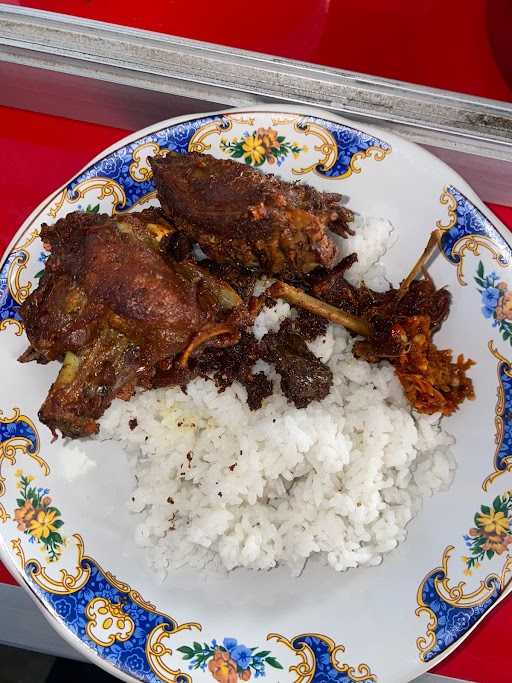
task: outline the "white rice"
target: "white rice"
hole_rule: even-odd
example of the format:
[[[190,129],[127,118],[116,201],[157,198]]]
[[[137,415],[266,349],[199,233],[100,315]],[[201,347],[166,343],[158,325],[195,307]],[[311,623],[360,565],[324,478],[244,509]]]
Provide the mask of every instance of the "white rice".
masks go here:
[[[134,515],[136,543],[145,547],[150,567],[160,575],[186,564],[193,567],[271,569],[280,563],[298,574],[312,556],[340,571],[359,566],[375,565],[406,537],[406,525],[420,508],[422,498],[450,485],[455,466],[451,448],[454,439],[444,431],[437,418],[412,414],[390,365],[373,366],[352,357],[352,339],[343,328],[330,326],[326,333],[308,346],[332,369],[334,380],[329,397],[300,410],[289,404],[279,389],[279,378],[266,363],[257,363],[277,385],[274,395],[265,400],[261,409],[251,413],[245,401],[245,389],[237,383],[219,395],[213,383],[199,378],[188,384],[187,394],[176,388],[142,392],[129,402],[116,401],[102,418],[100,437],[121,440],[126,447],[134,474],[134,489],[129,505]],[[357,236],[344,243],[345,253],[356,249],[361,259],[350,275],[356,283],[362,278],[374,288],[387,287],[383,269],[376,262],[391,245],[391,225],[385,220],[358,218]],[[282,303],[261,312],[254,329],[259,338],[269,329],[275,329],[290,312],[288,304]],[[137,418],[137,428],[130,430],[129,419]]]

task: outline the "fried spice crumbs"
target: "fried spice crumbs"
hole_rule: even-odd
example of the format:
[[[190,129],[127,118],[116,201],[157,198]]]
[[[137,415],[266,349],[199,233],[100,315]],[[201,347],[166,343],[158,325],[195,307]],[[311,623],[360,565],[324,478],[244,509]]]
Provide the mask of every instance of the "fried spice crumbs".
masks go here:
[[[132,431],[138,426],[138,423],[137,418],[131,418],[128,422],[129,429]]]
[[[401,355],[395,365],[397,375],[401,382],[406,396],[412,405],[422,413],[431,414],[439,411],[444,415],[451,415],[465,399],[473,400],[475,396],[473,384],[466,374],[467,370],[476,363],[471,360],[465,360],[461,353],[453,363],[451,350],[439,350],[431,341],[431,332],[428,318],[421,316],[414,316],[403,323],[403,329],[410,342],[410,348]]]

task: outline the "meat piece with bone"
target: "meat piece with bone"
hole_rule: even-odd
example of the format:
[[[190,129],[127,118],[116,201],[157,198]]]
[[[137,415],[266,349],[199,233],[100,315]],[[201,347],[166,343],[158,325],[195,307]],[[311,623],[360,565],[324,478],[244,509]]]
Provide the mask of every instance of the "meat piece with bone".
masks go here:
[[[218,160],[211,156],[194,153],[182,155],[169,151],[165,156],[158,156],[150,159],[160,202],[165,212],[177,227],[200,245],[210,258],[217,262],[231,262],[272,275],[292,277],[310,272],[320,265],[330,268],[339,260],[338,248],[328,230],[343,236],[351,232],[348,224],[353,214],[341,205],[339,194],[322,193],[307,185],[287,182],[231,160]]]
[[[198,333],[203,344],[213,339],[218,343],[232,343],[238,339],[238,330],[224,321],[227,314],[241,303],[241,299],[231,287],[192,262],[172,263],[160,251],[159,241],[173,230],[155,209],[140,213],[114,217],[75,212],[51,226],[43,225],[41,235],[50,252],[39,286],[22,305],[21,312],[31,346],[20,359],[41,361],[64,360],[64,364],[39,413],[41,421],[66,436],[84,436],[97,431],[97,421],[114,397],[129,398],[137,385],[149,387],[160,363],[184,351]]]

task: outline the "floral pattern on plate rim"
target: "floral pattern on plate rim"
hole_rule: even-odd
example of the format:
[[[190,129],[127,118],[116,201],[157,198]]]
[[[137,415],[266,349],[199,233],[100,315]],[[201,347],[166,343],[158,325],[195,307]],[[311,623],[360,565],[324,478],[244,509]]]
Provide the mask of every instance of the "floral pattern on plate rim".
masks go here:
[[[510,525],[512,514],[512,491],[507,491],[495,497],[489,505],[482,504],[474,519],[475,526],[462,536],[465,545],[469,550],[469,555],[462,556],[465,576],[470,577],[474,570],[479,570],[485,561],[491,560],[496,556],[505,558],[499,573],[492,573],[485,576],[475,590],[467,590],[465,580],[451,585],[451,574],[448,566],[455,546],[446,547],[442,557],[441,565],[427,574],[420,584],[417,593],[417,604],[416,615],[419,617],[426,614],[428,618],[426,634],[418,637],[416,642],[421,662],[429,662],[467,633],[503,593],[512,576],[512,555],[509,550],[512,540],[512,532]]]
[[[512,471],[512,421],[509,417],[512,410],[512,366],[509,360],[499,352],[494,342],[490,341],[487,347],[498,362],[497,369],[498,386],[497,391],[497,400],[495,410],[495,438],[496,448],[493,463],[495,469],[487,476],[482,485],[482,489],[486,492],[496,478],[507,472]]]
[[[483,262],[479,261],[476,274],[473,278],[477,285],[477,288],[481,296],[482,308],[482,313],[486,319],[493,319],[493,327],[497,327],[504,341],[508,341],[512,346],[512,291],[509,290],[508,285],[505,281],[501,280],[500,276],[494,271],[486,274]]]
[[[241,138],[235,137],[230,140],[224,137],[220,139],[220,149],[233,159],[241,159],[248,165],[259,167],[266,162],[272,166],[276,161],[279,167],[290,153],[295,160],[299,157],[300,153],[309,151],[306,145],[301,147],[297,141],[289,142],[284,135],[279,135],[278,131],[272,128],[267,128],[259,128],[251,133],[247,130],[243,133]]]
[[[443,231],[440,240],[440,248],[445,257],[457,268],[457,277],[460,284],[464,286],[467,284],[464,278],[464,258],[467,251],[478,257],[481,248],[486,249],[491,255],[494,261],[501,267],[509,267],[512,262],[512,249],[495,226],[488,219],[469,199],[453,186],[447,186],[441,195],[441,204],[447,205],[449,220],[445,225],[442,220],[437,221],[437,227]]]
[[[481,563],[498,555],[509,552],[509,547],[512,543],[512,531],[510,524],[512,517],[512,491],[508,491],[495,497],[490,505],[481,505],[480,511],[475,514],[474,521],[475,526],[470,528],[468,533],[463,537],[470,555],[461,557],[466,567],[464,574],[470,576],[474,568],[479,568]]]
[[[108,178],[123,185],[126,196],[126,204],[125,208],[129,208],[154,189],[150,173],[130,174],[130,168],[137,158],[138,150],[151,144],[161,150],[169,150],[180,153],[188,152],[202,129],[214,127],[216,134],[221,135],[232,128],[232,122],[229,114],[221,116],[209,116],[166,127],[130,143],[120,149],[108,154],[70,182],[68,186],[68,192],[72,197],[75,187],[85,180],[97,177]],[[373,156],[377,160],[383,160],[391,151],[391,147],[388,143],[362,131],[345,125],[315,117],[297,117],[296,128],[298,134],[302,132],[316,135],[324,145],[326,135],[330,142],[332,161],[326,167],[321,158],[310,168],[325,177],[342,178],[361,171],[356,164],[361,158]],[[246,138],[247,155],[253,165],[257,160],[259,166],[270,159],[283,160],[290,152],[292,156],[305,151],[302,145],[280,141],[277,148],[278,129],[280,124],[276,123],[274,127],[262,128],[259,136],[257,130]],[[199,148],[209,151],[209,146],[203,145]],[[227,148],[232,149],[226,139]],[[245,151],[242,144],[242,158]],[[283,144],[288,151],[284,153]]]
[[[36,558],[27,558],[20,538],[14,538],[11,542],[29,584],[44,603],[75,636],[103,660],[144,682],[191,683],[191,676],[177,667],[177,654],[171,660],[172,650],[167,647],[168,641],[182,631],[203,630],[199,623],[178,624],[175,619],[157,610],[153,604],[144,600],[139,593],[104,569],[92,558],[85,555],[83,541],[79,534],[74,534],[68,546],[76,547],[75,567],[57,568],[60,579],[51,578],[47,567]],[[175,648],[190,671],[207,671],[219,683],[236,683],[266,676],[269,668],[276,671],[285,669],[274,649],[248,647],[234,638],[224,638],[221,644],[213,638],[210,643],[197,641]],[[344,652],[344,647],[319,634],[306,634],[290,641],[277,634],[269,634],[266,639],[287,645],[301,661],[305,661],[304,643],[309,654],[309,681],[322,680],[324,675],[339,683],[355,681],[377,681],[368,666],[362,663],[356,667],[336,661],[335,653]],[[31,533],[37,542],[41,542],[46,521],[42,520],[32,527],[35,518],[23,501],[30,501],[30,510],[42,507],[52,510],[48,489],[33,484],[35,478],[19,470],[15,472],[20,506],[13,515],[18,531],[24,534]],[[58,564],[61,555],[57,552],[55,559],[45,557],[45,562]],[[297,672],[301,664],[289,666],[289,673]],[[60,519],[60,511],[56,510],[55,519]]]
[[[15,406],[10,417],[5,416],[0,410],[0,498],[6,493],[5,484],[6,478],[3,469],[4,462],[12,466],[16,465],[18,455],[25,455],[39,465],[42,471],[46,476],[51,472],[47,463],[40,455],[40,440],[35,424]],[[11,517],[0,500],[0,522],[6,522]]]
[[[21,243],[13,248],[0,269],[0,331],[4,330],[13,325],[16,336],[22,336],[24,328],[19,311],[20,306],[29,294],[32,286],[31,281],[23,285],[21,278],[30,260],[29,248],[38,237],[38,231],[33,231],[27,236],[23,234]]]
[[[17,481],[16,486],[18,490],[17,507],[14,511],[13,517],[17,524],[17,529],[27,535],[31,543],[38,543],[46,552],[46,560],[51,563],[59,559],[65,540],[59,530],[64,525],[60,510],[52,504],[52,499],[49,495],[50,491],[46,488],[33,486],[34,476],[25,473],[19,468],[15,474]]]
[[[417,638],[417,647],[421,661],[430,662],[469,631],[503,593],[510,577],[510,559],[508,552],[508,502],[508,492],[500,496],[496,496],[491,505],[483,505],[474,518],[475,524],[463,538],[470,555],[463,555],[465,576],[470,576],[475,569],[480,569],[483,561],[492,559],[496,555],[505,555],[505,562],[500,575],[490,573],[482,580],[478,589],[466,593],[464,580],[451,587],[448,566],[454,546],[448,546],[443,553],[441,565],[427,574],[418,588],[416,615],[428,615],[426,634]],[[499,267],[506,268],[512,263],[512,250],[499,232],[474,204],[453,186],[448,186],[441,196],[441,203],[448,206],[449,223],[437,222],[437,227],[441,229],[440,248],[445,257],[456,266],[458,282],[465,287],[464,264],[466,252],[478,256],[483,247]],[[507,446],[509,442],[505,412],[512,399],[512,377],[509,364],[497,351],[493,340],[488,347],[500,362],[498,369],[499,386],[496,413],[496,441],[495,470],[484,482],[482,487],[485,491],[495,478],[509,468]],[[503,280],[494,272],[486,275],[484,263],[480,260],[476,272],[475,281],[479,288],[483,306],[482,313],[487,318],[494,318],[494,326],[502,333],[508,330],[499,324],[507,319],[507,308],[504,301],[497,305],[508,290],[508,285],[496,287]]]
[[[253,674],[255,678],[264,677],[266,673],[266,665],[275,669],[284,669],[277,658],[272,655],[270,650],[262,650],[257,647],[250,648],[239,642],[234,638],[226,637],[220,644],[216,639],[212,639],[211,643],[194,641],[191,646],[186,645],[176,648],[182,655],[184,660],[189,660],[189,670],[199,669],[204,670],[208,669],[214,679],[220,683],[236,683],[237,679],[244,681],[250,680]]]

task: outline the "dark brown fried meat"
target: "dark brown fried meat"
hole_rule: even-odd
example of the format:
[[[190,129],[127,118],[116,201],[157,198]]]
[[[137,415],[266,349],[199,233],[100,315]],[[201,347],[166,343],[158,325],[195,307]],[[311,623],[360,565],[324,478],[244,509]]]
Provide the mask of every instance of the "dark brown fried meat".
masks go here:
[[[182,351],[196,332],[224,315],[223,311],[241,300],[233,290],[193,263],[171,264],[161,255],[159,241],[172,230],[156,209],[114,218],[103,215],[75,212],[51,226],[43,225],[41,237],[51,251],[39,286],[22,305],[21,312],[31,347],[21,360],[35,359],[39,361],[64,360],[64,365],[40,412],[40,419],[51,428],[71,437],[83,436],[97,431],[97,420],[115,397],[129,398],[137,384],[150,386],[158,364]]]
[[[262,357],[268,362],[273,363],[277,372],[281,378],[281,390],[288,400],[298,408],[304,408],[314,401],[321,401],[327,396],[331,388],[333,379],[331,370],[309,350],[304,340],[298,334],[282,328],[276,333],[267,333],[263,338],[261,344],[263,348]]]
[[[253,295],[256,283],[258,278],[254,272],[244,267],[229,263],[219,263],[209,260],[201,261],[201,266],[207,268],[209,272],[231,285],[245,302]]]
[[[320,265],[330,268],[338,261],[338,250],[327,230],[343,235],[350,233],[348,223],[353,215],[340,204],[340,196],[330,193],[321,193],[307,185],[288,183],[231,160],[218,160],[211,156],[194,153],[182,155],[170,151],[165,157],[159,156],[150,159],[160,201],[165,211],[177,228],[199,244],[211,259],[219,263],[228,262],[280,276],[294,276],[308,273]]]
[[[403,316],[428,315],[431,321],[432,333],[438,330],[448,315],[451,302],[451,294],[445,288],[437,289],[431,279],[427,276],[422,279],[414,280],[405,292],[391,287],[386,292],[377,292],[367,287],[364,283],[359,287],[355,287],[346,280],[345,273],[357,260],[357,254],[351,254],[343,259],[333,270],[312,280],[311,290],[313,295],[353,315],[364,318],[370,322],[373,318],[378,317],[384,320]]]

